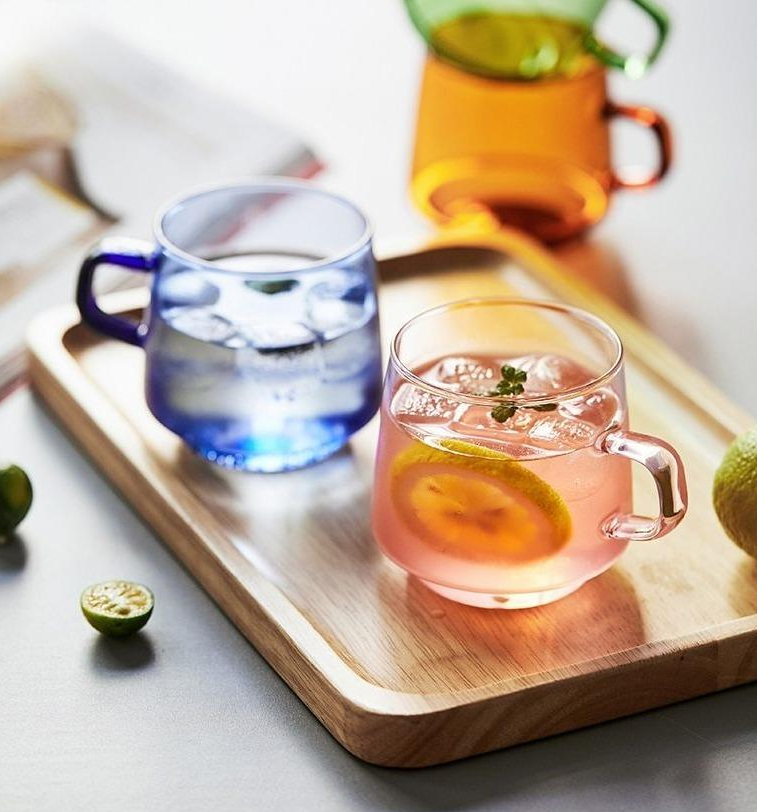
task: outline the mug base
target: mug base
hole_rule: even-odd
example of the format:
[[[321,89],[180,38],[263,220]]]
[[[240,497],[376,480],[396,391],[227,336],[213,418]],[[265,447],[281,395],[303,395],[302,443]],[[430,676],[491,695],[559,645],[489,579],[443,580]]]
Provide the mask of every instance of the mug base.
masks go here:
[[[553,243],[577,236],[601,220],[609,205],[610,174],[546,157],[520,155],[512,156],[487,155],[437,161],[416,172],[411,182],[412,195],[420,210],[443,227],[460,226],[484,232],[498,229],[502,225],[513,227],[526,231],[544,242]]]
[[[494,609],[520,609],[531,608],[548,604],[561,599],[578,590],[587,581],[581,580],[557,589],[525,593],[500,593],[494,594],[464,590],[445,586],[430,581],[419,579],[425,586],[443,597],[458,603],[481,608]]]
[[[229,469],[257,473],[278,473],[300,469],[320,462],[336,453],[347,444],[348,439],[340,439],[317,447],[294,453],[266,453],[246,454],[242,452],[226,452],[210,447],[200,446],[187,442],[188,447],[197,455],[214,464]]]

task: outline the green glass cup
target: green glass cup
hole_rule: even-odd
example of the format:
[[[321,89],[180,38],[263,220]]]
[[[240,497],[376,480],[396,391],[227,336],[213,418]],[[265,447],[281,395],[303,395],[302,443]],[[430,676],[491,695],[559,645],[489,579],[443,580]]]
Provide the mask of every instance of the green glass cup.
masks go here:
[[[580,73],[591,56],[605,64],[621,70],[631,78],[639,78],[657,58],[662,49],[669,30],[669,18],[663,10],[649,0],[629,0],[650,17],[656,29],[656,40],[650,51],[621,54],[599,41],[592,31],[608,0],[404,0],[410,18],[436,56],[468,71],[496,78],[530,80],[553,76],[565,76]]]

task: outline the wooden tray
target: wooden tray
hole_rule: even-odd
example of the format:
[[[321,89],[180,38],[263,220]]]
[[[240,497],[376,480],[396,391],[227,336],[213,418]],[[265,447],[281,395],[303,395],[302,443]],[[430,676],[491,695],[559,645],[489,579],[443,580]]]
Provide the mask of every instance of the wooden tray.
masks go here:
[[[732,436],[752,422],[632,320],[601,297],[562,274],[548,253],[505,234],[487,247],[443,247],[381,262],[383,335],[388,338],[404,320],[422,308],[475,293],[555,298],[588,308],[618,328],[627,348],[632,427],[668,438],[680,452],[689,473],[690,513],[680,528],[662,542],[633,545],[618,565],[568,598],[547,607],[514,612],[482,610],[451,604],[422,587],[380,556],[368,529],[368,510],[376,421],[356,436],[350,450],[310,469],[282,475],[249,475],[222,471],[191,456],[177,439],[150,416],[142,398],[142,352],[103,338],[80,325],[73,307],[47,312],[30,329],[31,374],[38,392],[113,483],[164,540],[230,618],[341,743],[359,758],[378,764],[412,767],[440,763],[561,732],[757,679],[757,571],[755,564],[726,539],[711,508],[710,489],[713,472]],[[641,471],[636,482],[637,510],[656,510],[649,476]],[[129,311],[142,303],[139,291],[111,296],[110,310]]]

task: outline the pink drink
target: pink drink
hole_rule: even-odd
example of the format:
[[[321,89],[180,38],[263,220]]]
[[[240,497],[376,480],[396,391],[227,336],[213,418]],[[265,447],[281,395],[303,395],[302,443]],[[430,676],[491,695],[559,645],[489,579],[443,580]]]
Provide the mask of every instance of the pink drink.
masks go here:
[[[487,355],[445,356],[411,370],[427,383],[459,395],[487,395],[495,388],[503,363],[528,372],[524,396],[556,396],[556,409],[546,412],[524,407],[502,424],[491,417],[492,404],[463,402],[396,377],[385,393],[373,508],[373,529],[385,555],[443,595],[471,605],[519,607],[541,605],[569,593],[610,566],[626,548],[628,541],[607,538],[601,527],[606,518],[631,512],[631,475],[629,459],[601,452],[597,441],[607,430],[628,427],[622,376],[565,400],[565,392],[591,384],[596,377],[580,364],[561,355],[533,353],[510,358]],[[520,465],[505,465],[507,482],[496,473],[502,467],[502,454]],[[491,450],[493,462],[481,450],[470,453],[472,445]],[[509,541],[498,553],[501,537]],[[534,500],[546,508],[532,508]],[[496,492],[502,485],[505,495]]]

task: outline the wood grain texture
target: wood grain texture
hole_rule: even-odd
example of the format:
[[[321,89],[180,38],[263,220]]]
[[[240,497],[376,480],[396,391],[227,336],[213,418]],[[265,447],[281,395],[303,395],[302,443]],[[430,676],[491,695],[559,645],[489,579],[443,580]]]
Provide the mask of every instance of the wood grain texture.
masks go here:
[[[419,309],[470,295],[512,295],[558,299],[582,306],[611,322],[623,337],[627,355],[632,428],[666,437],[680,451],[688,472],[691,507],[684,524],[661,543],[633,545],[617,566],[561,602],[532,610],[495,612],[452,604],[422,587],[380,556],[369,532],[368,513],[376,421],[356,436],[348,450],[313,468],[281,475],[238,474],[217,469],[189,455],[179,440],[150,417],[142,397],[143,362],[140,350],[101,338],[79,324],[73,307],[50,312],[36,321],[29,333],[31,374],[36,390],[113,483],[150,524],[232,620],[339,741],[358,757],[377,764],[413,767],[444,762],[591,724],[757,679],[757,565],[726,540],[710,504],[711,476],[733,434],[752,422],[638,325],[595,293],[565,276],[551,257],[529,241],[503,233],[480,246],[447,245],[382,262],[381,316],[385,339]],[[640,470],[635,481],[637,510],[651,513],[655,506],[652,484]],[[111,310],[128,311],[143,303],[133,291],[105,300]]]

